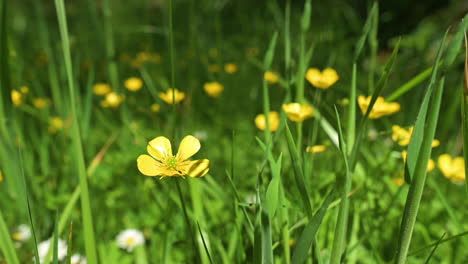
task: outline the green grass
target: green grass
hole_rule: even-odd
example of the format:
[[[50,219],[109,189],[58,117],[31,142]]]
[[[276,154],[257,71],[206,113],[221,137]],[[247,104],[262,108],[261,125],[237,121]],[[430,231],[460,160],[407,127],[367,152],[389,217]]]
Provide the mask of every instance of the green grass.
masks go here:
[[[414,8],[427,11],[407,17],[405,11],[382,2],[348,3],[337,1],[218,1],[204,0],[130,1],[122,6],[116,0],[90,1],[56,1],[52,3],[13,1],[0,1],[0,169],[0,263],[70,263],[73,254],[85,255],[88,263],[150,264],[155,263],[284,263],[288,264],[389,263],[465,263],[468,258],[465,248],[468,226],[466,219],[468,184],[451,180],[438,158],[443,154],[468,159],[467,88],[461,84],[467,78],[464,40],[468,19],[454,1],[441,8],[415,3]],[[192,159],[208,158],[211,163],[210,172],[202,178],[146,177],[137,170],[136,158],[146,152],[148,141],[159,136],[169,137],[175,154],[181,138],[192,134],[201,140],[201,149]],[[329,67],[338,71],[339,80],[327,90],[317,89],[303,77],[311,67],[322,69]],[[281,105],[290,102],[306,103],[314,107],[314,117],[298,123],[289,120]],[[146,242],[129,251],[119,247],[115,237],[125,229],[138,229],[144,236]],[[114,109],[101,106],[105,97],[92,93],[95,83],[106,83],[125,100]],[[401,146],[392,137],[392,125],[415,128],[408,146]],[[271,110],[281,113],[277,131],[267,119],[264,131],[257,129],[254,120],[257,114],[267,115]],[[375,119],[371,113],[380,109],[380,95],[387,101],[399,103],[401,109],[393,114]],[[180,104],[167,104],[158,95],[171,87],[186,93]],[[219,98],[209,97],[203,90],[204,82],[220,82],[225,88]],[[127,90],[123,82],[130,77],[142,78],[143,88],[137,91]],[[16,232],[20,223],[32,227],[31,238],[21,242]],[[21,90],[22,85],[29,87],[29,92],[21,92],[22,101],[16,106],[11,98],[12,90]],[[59,260],[59,238],[68,242],[67,257]],[[363,112],[358,101],[359,96],[372,96],[368,110]],[[279,81],[272,84],[262,77],[266,71],[278,73]],[[44,108],[34,106],[35,98],[49,98],[52,104]],[[50,238],[52,246],[45,254],[36,245]],[[306,147],[322,144],[326,149],[319,153],[306,152]],[[239,69],[233,73],[225,72],[224,65],[234,63]],[[63,125],[52,130],[52,118],[63,120]],[[402,150],[408,150],[406,166],[401,156]],[[431,158],[436,166],[432,171],[426,171]],[[151,104],[160,104],[160,111],[152,112]],[[433,139],[440,140],[440,146],[432,148]]]

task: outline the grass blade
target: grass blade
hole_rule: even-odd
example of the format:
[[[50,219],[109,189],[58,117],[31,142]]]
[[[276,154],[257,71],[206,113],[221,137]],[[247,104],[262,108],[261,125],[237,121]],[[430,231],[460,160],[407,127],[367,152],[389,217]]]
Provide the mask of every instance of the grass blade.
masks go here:
[[[299,238],[293,254],[292,262],[290,263],[296,264],[300,264],[304,262],[308,256],[308,252],[312,245],[315,239],[316,234],[318,230],[327,211],[328,207],[335,197],[335,192],[334,190],[328,194],[320,207],[311,219],[304,230]]]
[[[64,59],[68,82],[69,90],[69,99],[71,111],[71,116],[73,121],[71,131],[73,150],[73,155],[77,165],[77,172],[79,179],[81,194],[81,203],[82,215],[84,234],[86,255],[88,263],[93,264],[97,264],[97,255],[95,237],[93,227],[92,213],[90,203],[88,184],[85,165],[85,161],[79,126],[77,115],[75,95],[76,93],[74,86],[72,67],[67,24],[65,8],[63,0],[55,0],[62,44],[62,48],[64,53]]]
[[[444,233],[436,243],[428,256],[425,262],[425,264],[427,264],[431,261],[430,260],[438,247],[443,238],[445,237],[446,233]]]
[[[300,156],[295,145],[291,132],[287,123],[287,121],[284,117],[282,122],[286,123],[285,124],[286,130],[286,134],[288,146],[292,161],[294,170],[296,184],[299,190],[301,197],[304,209],[306,212],[308,217],[311,218],[312,216],[312,209],[308,193],[305,182],[305,180],[301,164]]]
[[[431,103],[426,124],[426,128],[424,132],[423,140],[421,145],[421,149],[418,154],[416,166],[414,172],[413,182],[411,183],[405,206],[405,210],[400,229],[400,235],[395,262],[396,263],[401,264],[406,263],[408,253],[415,224],[427,174],[427,166],[432,150],[432,142],[434,138],[438,120],[445,78],[442,77],[435,91],[435,95]]]
[[[468,40],[465,32],[465,48],[466,52],[465,57],[465,67],[464,80],[465,80],[462,98],[462,125],[463,131],[462,129],[463,137],[463,148],[464,154],[465,168],[468,168]],[[467,193],[468,195],[468,181],[466,180],[465,180],[465,184]],[[465,170],[465,179],[466,179],[468,179],[468,170]]]

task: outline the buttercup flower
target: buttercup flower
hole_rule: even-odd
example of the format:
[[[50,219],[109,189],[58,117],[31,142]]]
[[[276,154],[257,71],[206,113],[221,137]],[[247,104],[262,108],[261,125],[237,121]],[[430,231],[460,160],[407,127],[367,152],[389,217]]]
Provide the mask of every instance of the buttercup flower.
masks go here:
[[[34,100],[33,98],[33,103],[34,107],[36,107],[38,109],[42,109],[50,105],[51,102],[50,101],[48,98],[35,98]]]
[[[126,88],[130,91],[136,91],[140,90],[143,86],[143,81],[139,78],[135,77],[131,77],[126,80],[124,84]]]
[[[402,187],[400,186],[404,185],[405,181],[403,177],[397,177],[393,179],[392,182],[399,187]]]
[[[217,98],[218,97],[221,95],[224,89],[224,86],[218,82],[208,82],[204,84],[204,89],[205,91],[209,96]]]
[[[433,171],[435,167],[435,163],[434,160],[430,159],[428,162],[427,168],[427,172],[431,172]],[[402,157],[404,162],[406,163],[407,151],[405,150],[401,152]]]
[[[289,119],[294,122],[301,122],[313,116],[313,107],[309,105],[305,104],[294,103],[290,103],[288,104],[283,104],[282,107],[283,109],[286,113]]]
[[[71,264],[87,264],[87,261],[85,257],[79,254],[74,254],[73,256],[72,254],[71,260]]]
[[[232,63],[229,63],[225,64],[224,68],[225,72],[230,73],[228,74],[233,74],[237,72],[238,70],[238,66],[236,64]]]
[[[12,234],[12,238],[16,241],[20,242],[24,242],[29,240],[31,236],[31,229],[28,225],[22,224],[20,225],[19,225],[15,232]]]
[[[305,78],[315,87],[322,89],[327,89],[334,84],[339,80],[339,76],[335,70],[331,68],[327,68],[320,72],[320,70],[316,68],[310,68],[306,73],[306,74]]]
[[[160,105],[155,103],[156,104],[152,104],[151,107],[151,111],[156,113],[160,111],[161,106]]]
[[[52,238],[42,242],[38,245],[38,250],[39,258],[41,263],[45,262],[45,259],[48,253],[50,246],[53,242]],[[68,247],[65,241],[60,239],[58,239],[58,251],[57,249],[58,255],[58,260],[60,261],[64,260],[67,254],[67,251]]]
[[[162,136],[156,138],[150,141],[147,147],[147,150],[150,155],[140,155],[137,160],[137,165],[140,172],[147,176],[154,176],[169,177],[176,176],[203,177],[209,170],[210,161],[207,159],[203,159],[191,161],[188,159],[198,152],[201,146],[200,141],[196,138],[188,134],[181,142],[177,153],[174,157],[172,153],[172,149],[170,141],[166,138]]]
[[[306,152],[312,153],[314,154],[322,152],[323,152],[328,148],[324,145],[316,145],[312,146],[309,146],[306,148]]]
[[[268,119],[269,123],[270,131],[275,131],[278,129],[280,121],[279,117],[279,113],[275,111],[271,111],[270,113],[269,111]],[[266,129],[266,119],[264,114],[258,114],[255,119],[255,123],[258,129],[262,130],[262,131]]]
[[[0,171],[0,183],[3,182],[4,178],[2,171]]]
[[[14,106],[18,106],[22,104],[24,100],[24,96],[23,93],[22,93],[17,90],[12,89],[14,90],[11,91],[11,99]]]
[[[96,83],[93,87],[93,92],[94,94],[99,96],[103,96],[111,92],[112,90],[111,86],[105,83]]]
[[[439,156],[438,161],[438,166],[443,175],[454,182],[459,183],[464,182],[466,177],[465,172],[465,166],[463,157],[457,157],[453,158],[448,154],[443,154]]]
[[[273,72],[268,71],[264,73],[264,79],[270,84],[274,84],[278,83],[279,79],[279,75],[278,74]]]
[[[159,97],[165,102],[168,104],[173,104],[173,103],[177,104],[182,101],[185,97],[185,93],[178,90],[179,89],[175,89],[169,88],[165,93],[161,92],[159,93]]]
[[[119,107],[122,102],[124,101],[125,97],[122,95],[118,95],[118,94],[114,92],[109,92],[111,93],[106,94],[105,98],[101,102],[101,106],[106,108],[110,107],[111,108],[115,108]]]
[[[29,87],[25,86],[21,86],[23,87],[20,87],[20,92],[24,94],[28,94],[29,92]]]
[[[384,98],[382,97],[378,97],[374,105],[372,110],[369,115],[370,120],[371,119],[377,119],[387,115],[390,115],[400,111],[400,104],[395,102],[391,102],[389,103],[385,102]],[[358,103],[360,107],[362,113],[365,114],[369,106],[372,97],[370,95],[369,97],[359,96],[358,99]]]
[[[401,146],[406,146],[410,144],[411,136],[413,132],[414,127],[411,127],[407,130],[397,125],[393,125],[392,128],[392,140],[397,143]],[[436,139],[434,139],[432,143],[432,148],[436,147],[440,145],[440,141]]]
[[[121,248],[127,250],[128,252],[132,252],[135,247],[140,245],[144,245],[145,241],[143,233],[141,231],[134,229],[127,229],[118,234],[117,239],[116,237],[117,245]]]
[[[49,133],[54,134],[58,131],[62,129],[64,126],[64,124],[63,120],[59,117],[51,117],[49,120],[49,127],[48,129]]]

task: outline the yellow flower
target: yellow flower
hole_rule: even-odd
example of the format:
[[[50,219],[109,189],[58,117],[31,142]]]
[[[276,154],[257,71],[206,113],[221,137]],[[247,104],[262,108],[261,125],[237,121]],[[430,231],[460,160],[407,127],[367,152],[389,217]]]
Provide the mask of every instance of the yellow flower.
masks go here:
[[[283,104],[282,107],[283,109],[286,113],[289,119],[294,122],[301,122],[313,116],[314,109],[310,105],[304,104],[294,103],[290,103],[288,104]]]
[[[143,81],[139,78],[135,77],[131,77],[126,80],[124,84],[126,88],[130,91],[136,91],[140,90],[143,86]]]
[[[224,68],[225,72],[230,73],[228,74],[233,74],[237,72],[238,70],[238,66],[236,64],[232,63],[228,63],[224,65]]]
[[[24,86],[20,87],[20,89],[21,93],[26,94],[29,92],[29,88],[27,86]]]
[[[443,154],[439,156],[438,161],[438,166],[443,175],[447,178],[455,182],[459,183],[464,181],[466,176],[465,173],[465,166],[463,157],[459,157],[453,158],[448,154]]]
[[[271,111],[270,113],[269,111],[268,119],[269,123],[270,131],[275,131],[278,129],[280,121],[279,118],[279,113],[275,111]],[[266,119],[264,114],[258,114],[255,119],[255,123],[258,129],[263,130],[267,129],[266,128]]]
[[[399,111],[400,111],[400,104],[395,102],[391,102],[389,103],[385,102],[384,98],[382,97],[378,97],[374,105],[372,110],[369,115],[370,120],[371,119],[377,119],[384,116],[393,114]],[[368,97],[360,96],[358,98],[358,103],[360,107],[362,113],[365,114],[369,106],[371,100],[371,96]]]
[[[427,172],[431,172],[434,170],[435,166],[435,163],[431,158],[428,162],[427,168]],[[407,151],[405,150],[404,149],[401,153],[404,163],[406,163]]]
[[[207,94],[212,97],[216,97],[215,98],[220,96],[224,89],[224,86],[218,82],[208,82],[204,84],[204,89]]]
[[[400,186],[404,185],[405,181],[403,177],[397,177],[393,179],[393,183],[399,187],[402,187]]]
[[[150,155],[143,154],[138,157],[137,164],[139,171],[146,176],[154,176],[167,177],[180,176],[182,177],[187,176],[195,178],[204,176],[209,170],[210,161],[207,159],[203,159],[191,161],[188,159],[198,152],[201,146],[200,141],[196,138],[188,134],[181,142],[177,153],[174,157],[172,153],[172,149],[170,141],[166,138],[161,136],[150,141],[147,147],[147,150]]]
[[[159,93],[159,97],[164,101],[169,104],[173,104],[173,103],[177,104],[182,101],[185,97],[185,93],[178,90],[179,89],[175,89],[169,88],[165,93],[161,92]]]
[[[109,92],[111,93],[106,94],[105,98],[101,102],[101,106],[106,108],[111,107],[111,108],[115,108],[119,107],[122,102],[124,101],[125,97],[122,95],[118,95],[118,94],[114,92]]]
[[[401,146],[405,146],[409,145],[413,131],[414,127],[411,127],[407,130],[397,125],[393,125],[392,128],[393,133],[392,134],[392,140],[396,142]],[[432,143],[432,148],[436,147],[440,145],[440,141],[436,139],[434,139]]]
[[[48,98],[35,98],[34,100],[33,98],[33,103],[34,107],[36,107],[38,109],[42,109],[50,105],[51,102],[50,101]]]
[[[17,90],[14,90],[14,88],[11,92],[11,99],[14,106],[18,106],[22,104],[24,100],[24,94],[23,94]]]
[[[323,152],[328,148],[324,145],[315,145],[313,146],[309,146],[306,148],[306,152],[312,153],[314,154]]]
[[[210,64],[208,68],[209,71],[213,73],[219,72],[220,68],[219,65],[215,64]]]
[[[48,129],[49,133],[54,134],[58,131],[63,129],[62,128],[64,127],[64,123],[62,119],[59,117],[51,117],[49,120],[49,127]]]
[[[279,80],[279,76],[278,74],[273,72],[268,71],[264,73],[264,79],[270,84],[276,84]]]
[[[320,72],[320,70],[316,68],[310,68],[306,73],[306,79],[314,86],[321,89],[327,89],[334,84],[339,80],[339,76],[335,70],[331,68],[327,68]]]
[[[3,182],[4,178],[2,171],[0,171],[0,183]]]
[[[112,90],[111,86],[105,83],[96,83],[93,87],[93,92],[94,94],[99,96],[103,96],[111,92]]]
[[[151,107],[151,111],[157,113],[155,112],[159,112],[161,107],[160,105],[155,103],[156,104],[152,104]]]

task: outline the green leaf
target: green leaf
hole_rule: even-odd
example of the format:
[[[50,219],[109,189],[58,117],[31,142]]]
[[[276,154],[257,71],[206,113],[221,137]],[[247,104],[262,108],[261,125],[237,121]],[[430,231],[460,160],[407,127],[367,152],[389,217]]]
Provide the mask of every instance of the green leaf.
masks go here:
[[[372,24],[373,18],[375,15],[376,10],[377,12],[377,2],[374,2],[364,25],[362,34],[361,35],[356,45],[355,51],[354,54],[354,60],[353,58],[354,63],[356,62],[363,48],[370,31]]]

